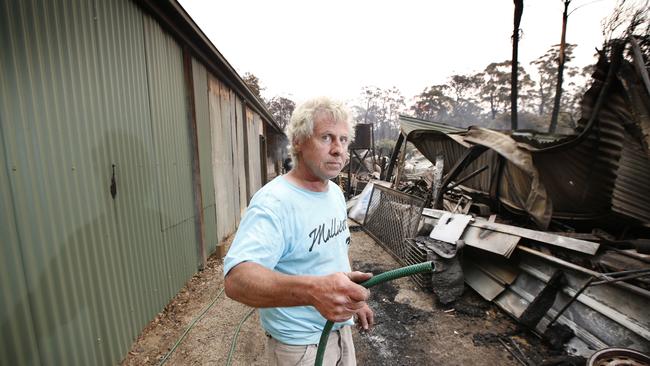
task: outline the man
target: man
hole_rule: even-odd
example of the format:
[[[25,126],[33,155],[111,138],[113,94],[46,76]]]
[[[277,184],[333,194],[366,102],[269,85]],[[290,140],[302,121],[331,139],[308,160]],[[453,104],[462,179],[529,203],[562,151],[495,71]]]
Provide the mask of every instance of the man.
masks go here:
[[[271,365],[313,365],[321,332],[327,320],[337,322],[329,338],[323,365],[356,365],[350,326],[355,314],[360,328],[367,330],[373,325],[373,313],[366,303],[370,291],[357,284],[372,277],[371,273],[351,272],[348,251],[350,236],[347,225],[346,204],[340,188],[329,180],[339,174],[347,158],[347,147],[354,136],[350,116],[343,105],[325,98],[318,98],[306,102],[294,111],[288,127],[288,134],[294,166],[290,172],[274,179],[257,192],[251,201],[224,262],[225,292],[231,299],[259,308],[261,323],[268,336],[267,355]]]

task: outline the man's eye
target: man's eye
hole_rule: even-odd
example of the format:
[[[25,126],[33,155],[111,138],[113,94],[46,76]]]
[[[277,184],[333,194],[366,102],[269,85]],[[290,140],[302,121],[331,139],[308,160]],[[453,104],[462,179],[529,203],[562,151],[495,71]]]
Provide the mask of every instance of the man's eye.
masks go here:
[[[327,135],[324,135],[322,138],[323,141],[327,143],[330,143],[331,141],[331,136]]]
[[[349,139],[346,137],[342,137],[340,140],[342,144],[347,144]]]

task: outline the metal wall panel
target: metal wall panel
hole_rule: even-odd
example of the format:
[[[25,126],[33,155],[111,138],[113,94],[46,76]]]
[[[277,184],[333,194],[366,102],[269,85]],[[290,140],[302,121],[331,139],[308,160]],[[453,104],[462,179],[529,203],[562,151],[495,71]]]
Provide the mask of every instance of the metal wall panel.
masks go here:
[[[254,190],[251,192],[255,192],[262,187],[262,176],[263,172],[262,163],[262,153],[260,143],[260,137],[263,137],[264,135],[263,123],[260,114],[254,113],[254,123],[253,131],[255,131],[254,135],[257,141],[255,145],[256,148],[255,155],[250,155],[253,159],[254,164],[251,164],[254,173]]]
[[[19,238],[14,215],[14,200],[12,199],[9,175],[11,168],[7,163],[4,153],[5,149],[1,123],[0,125],[0,243],[0,264],[2,271],[0,278],[0,364],[4,365],[40,363],[38,349],[29,307],[28,292],[28,285],[26,280],[22,261]]]
[[[623,146],[622,154],[619,163],[613,195],[612,201],[613,211],[635,218],[647,224],[650,223],[650,160],[640,144],[632,139],[631,136],[627,136],[626,142]]]
[[[237,227],[241,217],[242,209],[240,202],[239,194],[241,190],[240,181],[240,172],[244,169],[243,160],[243,144],[240,144],[239,137],[241,135],[242,127],[240,123],[238,123],[236,111],[237,107],[237,99],[236,95],[232,90],[228,89],[229,117],[228,123],[230,131],[233,175],[231,176],[233,187],[232,201],[233,209],[233,218],[235,227]],[[240,154],[240,148],[242,153]]]
[[[169,301],[196,270],[195,264],[198,263],[198,245],[195,233],[194,200],[192,177],[192,158],[188,107],[182,55],[182,50],[172,37],[165,33],[160,26],[152,18],[144,16],[144,27],[152,137],[156,153],[156,179],[159,189],[160,228],[163,232],[165,246],[163,252],[165,275],[164,290],[163,294]]]
[[[248,141],[244,140],[248,133],[243,114],[241,100],[235,96],[235,103],[237,134],[237,149],[236,164],[238,172],[238,187],[239,215],[236,222],[242,217],[246,209],[248,202],[247,194],[246,165],[245,145]]]
[[[68,4],[9,2],[2,22],[10,39],[3,53],[2,69],[8,78],[1,83],[8,91],[3,93],[2,119],[7,164],[12,167],[11,176],[16,222],[29,297],[28,302],[17,305],[30,310],[39,352],[29,355],[29,362],[45,361],[57,364],[100,364],[118,360],[130,344],[133,336],[127,296],[118,296],[127,273],[119,267],[122,251],[115,230],[115,217],[108,189],[112,163],[121,163],[108,156],[108,150],[116,147],[106,123],[112,122],[129,113],[137,114],[139,110],[133,104],[146,89],[138,89],[138,80],[142,80],[143,64],[137,62],[142,52],[142,21],[134,6],[122,3]],[[123,71],[116,75],[107,70],[121,62],[126,52],[130,61],[121,64]],[[128,84],[131,88],[118,91],[114,88]],[[104,35],[115,36],[98,42]]]
[[[192,218],[194,213],[192,204],[194,199],[188,201],[186,196],[192,192],[192,173],[188,115],[187,109],[183,69],[182,50],[171,37],[163,32],[160,26],[151,18],[145,16],[145,43],[147,51],[147,68],[149,84],[154,143],[157,155],[157,161],[160,177],[161,208],[164,212],[161,220],[163,230]]]
[[[261,169],[259,136],[263,134],[261,120],[258,114],[247,108],[247,117],[249,160],[249,189],[251,196],[255,194],[255,192],[261,188]]]
[[[230,116],[229,92],[225,86],[218,80],[209,74],[209,93],[210,123],[212,135],[213,159],[213,173],[215,185],[215,193],[216,201],[220,204],[216,206],[217,214],[217,234],[219,242],[235,232],[234,212],[233,163],[231,129],[229,124]]]
[[[212,147],[209,104],[208,93],[208,77],[207,71],[204,66],[193,58],[192,63],[194,95],[196,120],[199,149],[199,154],[201,177],[201,185],[204,221],[204,233],[206,242],[204,254],[208,255],[214,251],[219,241],[217,236],[216,227],[216,211],[214,185],[214,181],[212,171]]]
[[[0,7],[1,75],[0,117],[2,134],[0,231],[3,244],[2,305],[1,364],[114,364],[120,361],[139,332],[196,270],[196,238],[193,217],[193,202],[182,62],[177,46],[152,20],[146,19],[147,43],[146,48],[142,12],[131,2],[117,0],[102,2],[46,2],[10,1]],[[108,190],[114,170],[117,192],[114,200]],[[185,220],[163,232],[164,222],[175,222],[175,216]]]

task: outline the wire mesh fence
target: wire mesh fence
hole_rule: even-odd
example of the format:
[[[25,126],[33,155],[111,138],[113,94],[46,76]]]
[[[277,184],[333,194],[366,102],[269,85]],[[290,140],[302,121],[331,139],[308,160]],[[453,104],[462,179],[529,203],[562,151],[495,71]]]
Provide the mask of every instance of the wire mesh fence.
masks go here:
[[[406,240],[415,237],[417,231],[425,201],[423,198],[410,195],[379,185],[374,184],[364,222],[364,229],[402,265],[410,265],[427,261],[427,252],[423,246],[412,240]],[[431,290],[431,281],[430,274],[419,274],[412,277],[418,285],[426,289]]]

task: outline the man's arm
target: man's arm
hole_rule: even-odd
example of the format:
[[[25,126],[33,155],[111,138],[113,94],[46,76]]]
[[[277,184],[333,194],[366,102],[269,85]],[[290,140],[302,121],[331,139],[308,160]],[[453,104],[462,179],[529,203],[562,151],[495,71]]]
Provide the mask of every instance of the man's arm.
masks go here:
[[[253,262],[242,262],[231,269],[225,277],[225,293],[232,299],[253,307],[284,307],[312,305],[327,319],[336,322],[342,322],[347,320],[366,305],[365,301],[369,295],[369,291],[355,282],[363,282],[373,276],[369,273],[356,272],[344,273],[340,272],[324,276],[292,276],[273,271]]]

